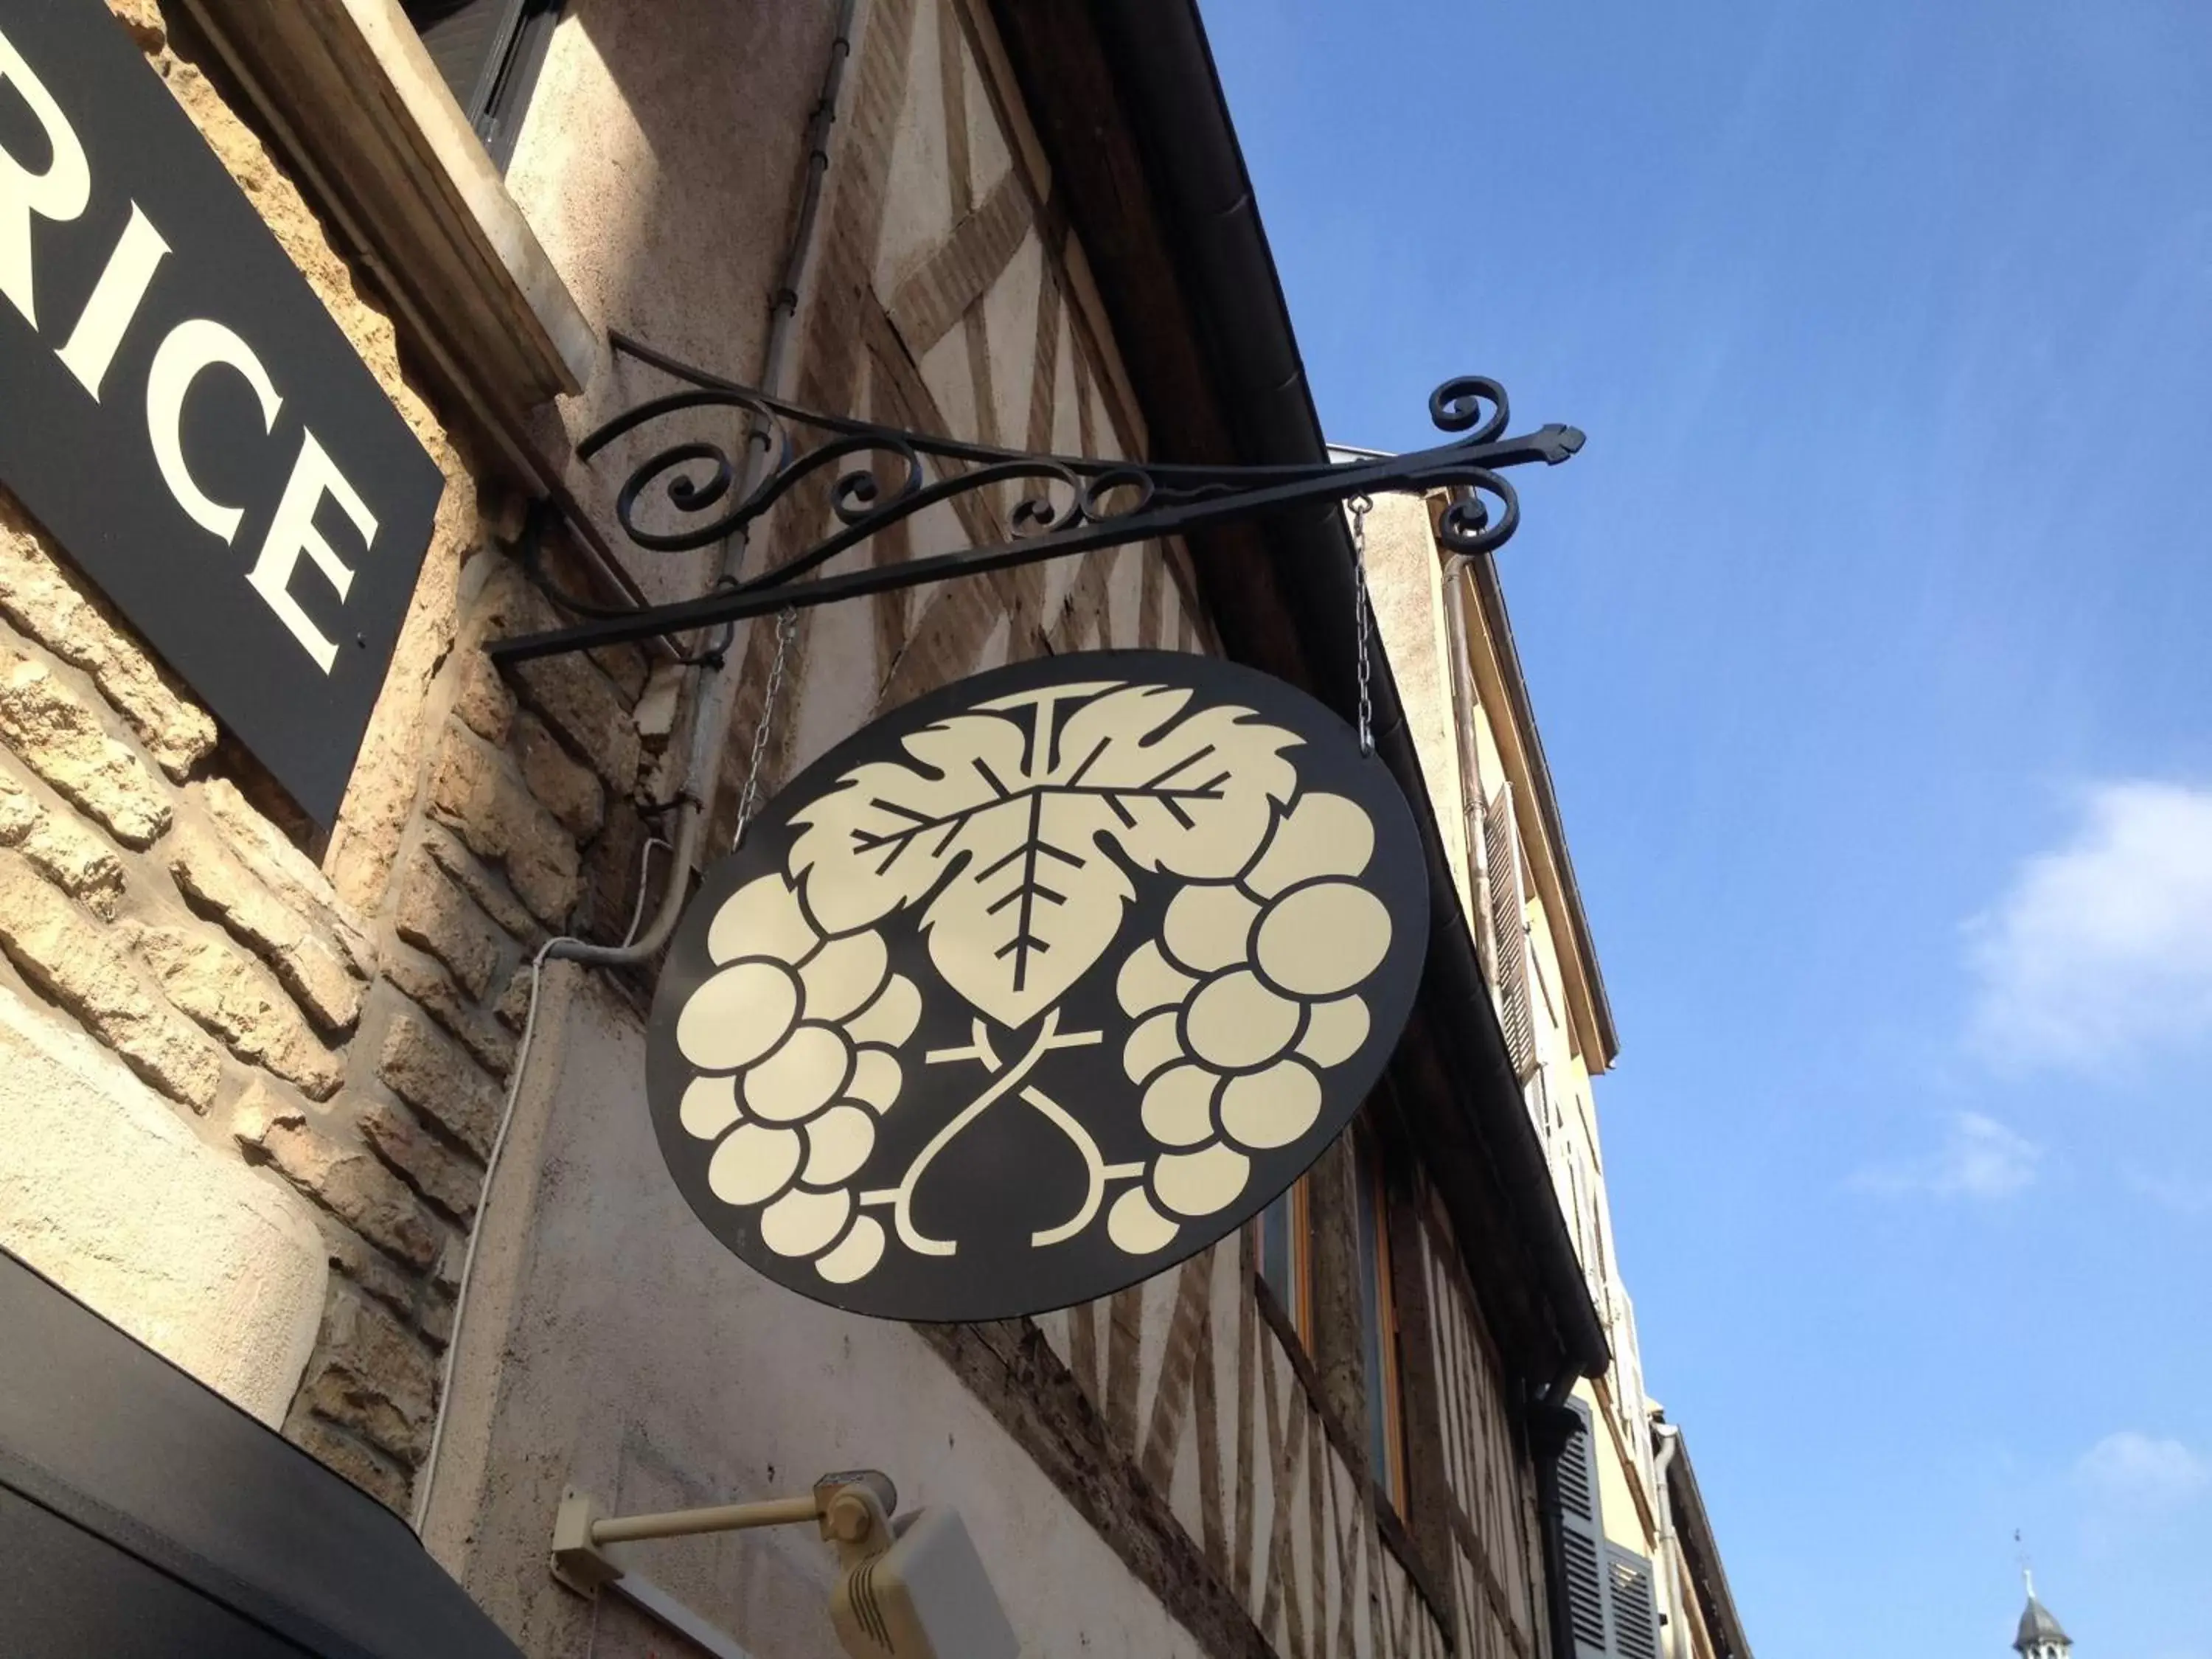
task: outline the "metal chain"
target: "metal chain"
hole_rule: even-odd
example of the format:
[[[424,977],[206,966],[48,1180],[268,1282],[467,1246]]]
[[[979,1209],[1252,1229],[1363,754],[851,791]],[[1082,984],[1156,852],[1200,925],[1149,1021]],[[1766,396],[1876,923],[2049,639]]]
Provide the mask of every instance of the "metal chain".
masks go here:
[[[797,611],[787,606],[779,612],[776,621],[776,647],[759,717],[754,734],[745,781],[741,793],[732,849],[740,847],[756,806],[765,754],[785,674],[789,646],[796,629]]]
[[[1366,549],[1364,520],[1373,504],[1370,498],[1364,494],[1352,498],[1348,504],[1352,514],[1354,567],[1355,631],[1357,658],[1358,699],[1357,729],[1359,751],[1364,757],[1373,754],[1370,642],[1370,602],[1364,567]]]

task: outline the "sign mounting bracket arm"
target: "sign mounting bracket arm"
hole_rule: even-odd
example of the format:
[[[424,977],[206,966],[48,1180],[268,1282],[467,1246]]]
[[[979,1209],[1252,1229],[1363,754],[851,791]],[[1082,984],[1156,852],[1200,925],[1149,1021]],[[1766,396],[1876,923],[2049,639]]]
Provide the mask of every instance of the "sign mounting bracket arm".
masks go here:
[[[647,428],[678,434],[636,457],[617,498],[617,516],[630,542],[647,551],[683,554],[750,529],[789,495],[796,513],[831,527],[762,573],[687,600],[586,617],[563,628],[498,641],[487,647],[495,661],[510,663],[725,625],[765,613],[819,605],[1104,549],[1189,533],[1290,510],[1391,491],[1455,489],[1462,492],[1444,513],[1437,534],[1449,554],[1493,551],[1519,526],[1519,497],[1502,470],[1538,461],[1557,465],[1583,448],[1583,432],[1559,423],[1508,437],[1509,407],[1504,386],[1484,376],[1449,380],[1431,396],[1431,420],[1453,440],[1419,452],[1290,465],[1224,466],[1090,458],[1009,450],[806,409],[700,370],[617,333],[613,349],[678,381],[680,389],[648,397],[584,437],[576,453],[587,461]],[[959,550],[832,573],[831,562],[938,506],[952,506],[989,531]],[[732,450],[758,441],[769,444],[773,464],[750,496],[731,501],[739,472]],[[718,410],[745,416],[749,435],[732,447],[707,434],[702,413]]]

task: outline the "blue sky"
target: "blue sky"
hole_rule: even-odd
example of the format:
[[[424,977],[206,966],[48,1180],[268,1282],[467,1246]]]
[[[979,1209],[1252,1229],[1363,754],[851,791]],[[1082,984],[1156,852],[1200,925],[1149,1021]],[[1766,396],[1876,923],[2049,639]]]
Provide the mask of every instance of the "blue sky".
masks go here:
[[[1205,12],[1326,422],[1340,442],[1422,447],[1431,386],[1470,369],[1505,380],[1521,425],[1571,420],[1590,434],[1572,465],[1521,481],[1527,518],[1501,564],[1625,1047],[1601,1094],[1613,1202],[1653,1390],[1688,1431],[1753,1643],[1768,1659],[2002,1659],[2020,1605],[2012,1532],[2024,1528],[2043,1590],[2090,1659],[2212,1659],[2212,6],[2014,0],[1557,5],[1206,0]]]

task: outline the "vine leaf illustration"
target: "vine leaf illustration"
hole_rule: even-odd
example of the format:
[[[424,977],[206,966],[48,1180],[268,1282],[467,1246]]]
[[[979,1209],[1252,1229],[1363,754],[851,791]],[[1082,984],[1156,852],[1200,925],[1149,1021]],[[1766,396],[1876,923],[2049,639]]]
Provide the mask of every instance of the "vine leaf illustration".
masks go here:
[[[909,761],[864,763],[793,820],[802,828],[789,861],[816,921],[834,933],[866,926],[922,901],[932,962],[945,982],[993,1021],[1017,1029],[1052,1006],[1112,944],[1133,891],[1127,868],[1215,881],[1235,875],[1257,851],[1297,781],[1284,751],[1302,740],[1238,708],[1217,705],[1183,715],[1192,693],[1183,689],[1108,683],[1054,687],[1000,700],[944,720],[902,739]]]

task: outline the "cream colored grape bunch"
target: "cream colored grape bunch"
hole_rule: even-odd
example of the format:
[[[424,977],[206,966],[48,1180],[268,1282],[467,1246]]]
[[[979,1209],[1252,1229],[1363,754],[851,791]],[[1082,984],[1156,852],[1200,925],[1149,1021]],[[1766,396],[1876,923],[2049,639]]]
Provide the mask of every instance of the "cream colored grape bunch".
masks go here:
[[[759,1235],[780,1256],[812,1260],[816,1272],[832,1284],[849,1283],[872,1270],[884,1250],[884,1229],[876,1218],[859,1214],[850,1184],[875,1148],[877,1119],[895,1105],[903,1081],[896,1049],[912,1036],[921,1006],[913,981],[890,971],[884,942],[872,929],[825,938],[806,917],[789,882],[773,872],[748,883],[725,902],[711,923],[707,948],[719,968],[685,1002],[675,1028],[678,1049],[699,1073],[684,1090],[678,1115],[686,1133],[715,1146],[706,1172],[709,1190],[732,1206],[760,1206]]]
[[[1358,805],[1336,794],[1307,793],[1285,817],[1249,867],[1231,881],[1187,884],[1169,902],[1160,939],[1146,941],[1124,961],[1115,988],[1122,1011],[1137,1020],[1121,1050],[1126,1076],[1141,1088],[1144,1128],[1164,1150],[1151,1162],[1144,1183],[1123,1192],[1108,1214],[1110,1237],[1130,1255],[1152,1254],[1175,1241],[1183,1220],[1217,1213],[1243,1195],[1255,1154],[1289,1146],[1310,1131],[1322,1111],[1322,1073],[1351,1060],[1368,1038],[1370,1011],[1356,989],[1382,963],[1391,940],[1391,919],[1382,902],[1356,880],[1373,857],[1373,826]]]
[[[991,1194],[953,1200],[965,1176],[932,1175],[950,1147],[1025,1111],[1048,1122],[1078,1153],[1081,1178],[1053,1188],[1023,1251],[1096,1252],[1102,1279],[1127,1261],[1205,1242],[1196,1224],[1250,1202],[1255,1157],[1273,1153],[1269,1176],[1314,1145],[1371,1074],[1375,986],[1393,945],[1392,912],[1369,888],[1378,831],[1340,755],[1341,793],[1301,775],[1297,752],[1316,741],[1238,702],[1184,684],[1076,677],[945,707],[848,763],[833,753],[777,800],[784,831],[761,843],[768,868],[740,878],[713,915],[705,939],[707,973],[678,1008],[673,1036],[684,1069],[673,1133],[711,1146],[702,1185],[750,1241],[830,1285],[854,1287],[894,1260],[904,1273],[949,1257],[945,1284],[981,1266],[946,1225],[986,1212]],[[1160,937],[1128,950],[1135,914],[1162,915]],[[1060,1051],[1102,1048],[1115,1062],[1087,1067]],[[887,1139],[878,1127],[894,1109],[917,1119]],[[929,1039],[908,1050],[927,1006]]]

